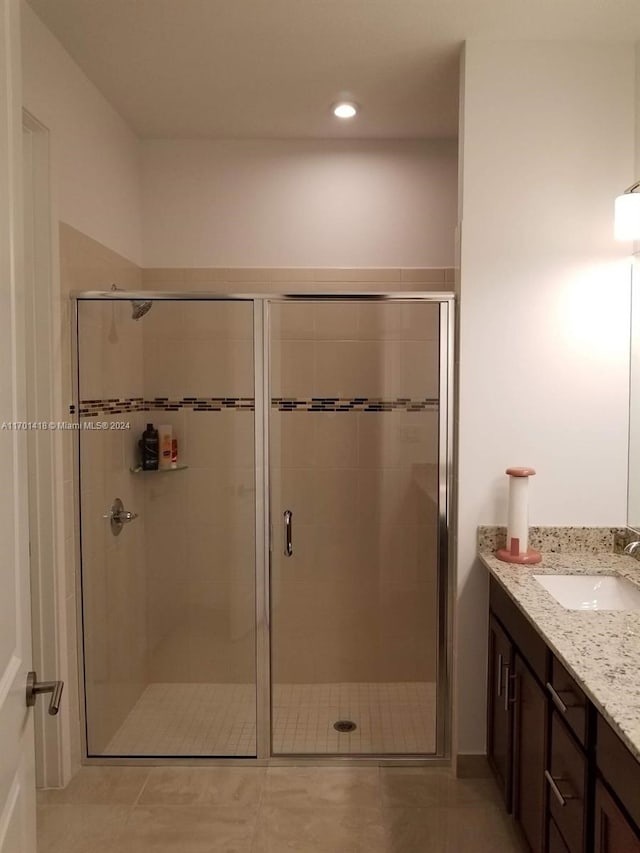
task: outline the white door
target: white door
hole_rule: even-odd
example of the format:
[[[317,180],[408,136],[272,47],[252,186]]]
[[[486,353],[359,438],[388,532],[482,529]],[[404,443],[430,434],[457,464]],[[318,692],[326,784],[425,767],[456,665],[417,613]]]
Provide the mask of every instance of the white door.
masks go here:
[[[35,853],[35,785],[32,711],[26,707],[25,695],[27,674],[31,667],[30,609],[26,456],[26,432],[1,427],[25,418],[24,324],[21,177],[22,118],[21,114],[19,0],[0,0],[0,853]]]

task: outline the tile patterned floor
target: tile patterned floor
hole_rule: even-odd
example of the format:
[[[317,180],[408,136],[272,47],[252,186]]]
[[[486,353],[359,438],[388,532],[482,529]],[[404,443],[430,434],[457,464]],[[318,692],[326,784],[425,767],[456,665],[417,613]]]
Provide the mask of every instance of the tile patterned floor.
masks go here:
[[[501,806],[493,779],[455,779],[448,770],[437,768],[313,767],[234,768],[227,767],[84,767],[65,790],[39,791],[38,826],[38,853],[195,853],[411,853],[524,853],[513,823]]]
[[[436,710],[436,684],[407,682],[403,683],[354,683],[274,685],[273,745],[275,754],[427,754],[435,752]],[[191,684],[159,683],[149,685],[105,750],[105,755],[249,756],[255,753],[255,689],[253,685],[231,684]],[[338,733],[333,726],[334,722],[345,719],[354,721],[358,727],[351,733]]]

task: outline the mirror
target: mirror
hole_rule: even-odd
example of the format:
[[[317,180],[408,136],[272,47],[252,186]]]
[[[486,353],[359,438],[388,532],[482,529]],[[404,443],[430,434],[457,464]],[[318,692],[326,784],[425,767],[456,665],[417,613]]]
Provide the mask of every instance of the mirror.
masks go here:
[[[628,526],[640,532],[640,253],[636,253],[633,258],[631,293],[631,347],[630,370],[630,407],[629,430],[629,451],[627,521]]]

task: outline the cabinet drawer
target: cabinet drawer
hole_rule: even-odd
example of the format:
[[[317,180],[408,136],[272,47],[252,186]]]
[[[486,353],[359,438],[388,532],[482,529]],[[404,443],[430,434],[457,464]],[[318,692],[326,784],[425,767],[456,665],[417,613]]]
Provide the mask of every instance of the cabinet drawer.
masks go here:
[[[558,712],[569,726],[582,744],[586,746],[587,736],[587,700],[584,693],[563,665],[555,657],[552,657],[551,676],[546,688]]]
[[[636,824],[640,827],[640,764],[599,713],[597,719],[596,748],[596,761],[598,769]]]
[[[570,853],[582,853],[584,849],[586,810],[585,802],[587,762],[585,757],[573,740],[560,718],[555,710],[552,715],[550,766],[545,773],[548,787],[549,809],[554,821],[559,829]]]
[[[549,819],[549,834],[548,853],[570,853],[564,842],[560,833],[552,819]]]
[[[490,583],[490,608],[506,630],[533,672],[543,685],[548,681],[548,653],[546,644],[540,635],[509,596],[492,577]]]

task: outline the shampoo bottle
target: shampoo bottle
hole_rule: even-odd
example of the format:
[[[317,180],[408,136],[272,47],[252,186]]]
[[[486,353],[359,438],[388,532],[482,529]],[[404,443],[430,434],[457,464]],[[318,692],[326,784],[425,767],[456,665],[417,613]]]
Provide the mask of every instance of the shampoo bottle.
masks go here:
[[[152,423],[148,423],[140,441],[142,470],[157,470],[159,466],[159,442],[158,431],[154,428]]]

